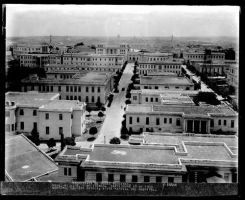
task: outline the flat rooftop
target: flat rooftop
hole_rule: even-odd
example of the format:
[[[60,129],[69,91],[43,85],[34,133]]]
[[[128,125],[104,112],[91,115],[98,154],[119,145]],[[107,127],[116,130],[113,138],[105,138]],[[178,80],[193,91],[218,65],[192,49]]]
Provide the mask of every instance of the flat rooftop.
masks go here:
[[[237,112],[233,110],[233,109],[226,105],[215,106],[211,105],[196,106],[190,105],[163,105],[154,105],[136,104],[138,105],[133,104],[129,104],[126,108],[126,112],[131,113],[171,113],[191,115],[210,115],[210,114],[214,115],[216,114],[228,116],[237,116]]]
[[[90,154],[90,156],[89,160],[98,161],[120,162],[141,163],[146,163],[151,164],[149,163],[160,164],[164,163],[167,164],[178,164],[178,160],[176,156],[175,157],[175,153],[174,149],[170,150],[154,149],[143,148],[139,148],[134,146],[129,146],[123,147],[119,144],[118,147],[111,146],[109,145],[106,145],[102,146],[95,146],[93,150]]]
[[[40,111],[54,111],[56,110],[60,112],[62,111],[71,112],[73,110],[82,110],[84,105],[84,103],[82,103],[77,100],[54,100],[49,103],[44,105],[43,105],[40,107],[39,108]]]
[[[27,181],[33,178],[41,176],[45,174],[53,172],[58,170],[57,166],[51,158],[41,151],[23,135],[18,135],[11,137],[6,137],[5,144],[5,169],[7,173],[13,181]]]
[[[199,145],[185,144],[186,150],[187,148],[188,155],[183,158],[190,159],[202,159],[206,160],[223,161],[237,161],[237,157],[233,157],[229,154],[227,149],[223,146],[214,144],[212,145],[203,145],[205,144]]]
[[[59,96],[59,93],[40,93],[35,91],[31,91],[29,92],[7,92],[5,95],[5,101],[11,101],[15,102],[17,106],[33,106],[38,107],[51,101],[55,99]]]
[[[108,74],[110,73],[98,72],[88,72],[90,73],[82,74],[81,75],[81,76],[74,77],[74,79],[78,80],[85,83],[85,82],[88,83],[92,83],[90,82],[97,83],[101,83],[101,84],[105,83],[108,79],[110,75]]]
[[[186,95],[191,96],[197,95],[199,91],[195,90],[174,90],[166,89],[168,90],[154,89],[141,89],[139,90],[131,90],[131,94],[135,93],[139,93],[149,95],[147,94],[151,94],[155,95],[154,94],[158,95],[163,94],[181,94],[182,96]]]
[[[191,86],[194,84],[189,81],[189,80],[184,77],[165,76],[164,76],[141,76],[140,79],[140,84],[143,85],[187,85]]]
[[[144,142],[150,144],[156,143],[160,144],[175,145],[180,145],[182,141],[202,142],[212,142],[216,143],[217,142],[221,142],[225,143],[228,147],[238,147],[238,137],[236,136],[227,136],[211,135],[203,134],[205,135],[200,134],[191,136],[190,135],[176,134],[156,133],[144,133]]]

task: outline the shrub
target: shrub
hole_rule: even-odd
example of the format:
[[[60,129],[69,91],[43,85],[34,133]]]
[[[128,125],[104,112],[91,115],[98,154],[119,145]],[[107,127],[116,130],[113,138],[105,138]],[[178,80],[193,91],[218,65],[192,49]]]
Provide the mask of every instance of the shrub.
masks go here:
[[[130,104],[131,102],[128,98],[125,102],[125,104]]]
[[[102,112],[99,112],[98,115],[98,117],[102,118],[104,115]]]
[[[96,106],[100,109],[102,107],[102,103],[98,101],[97,103],[96,101]]]
[[[106,108],[105,107],[101,107],[101,111],[104,111],[102,112],[106,111]]]
[[[64,144],[67,145],[75,146],[76,145],[75,138],[73,137],[68,137],[64,138]]]
[[[94,135],[98,132],[97,128],[95,127],[91,127],[89,131],[89,134]]]
[[[121,143],[119,138],[115,137],[111,139],[109,143],[112,144],[120,144]]]
[[[47,143],[47,146],[50,148],[56,146],[56,140],[55,142],[54,138],[50,138]]]
[[[89,137],[91,138],[87,138],[87,141],[93,141],[97,138],[93,137]]]
[[[38,146],[39,144],[40,146],[39,132],[38,134],[37,129],[33,128],[33,130],[31,132],[31,138],[30,138],[33,143]]]

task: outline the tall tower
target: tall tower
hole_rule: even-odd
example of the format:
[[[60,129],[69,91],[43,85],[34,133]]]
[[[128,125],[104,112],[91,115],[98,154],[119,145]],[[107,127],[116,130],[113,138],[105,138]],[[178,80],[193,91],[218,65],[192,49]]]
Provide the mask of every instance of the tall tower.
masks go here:
[[[174,47],[173,42],[173,35],[172,33],[171,42],[171,47],[173,48]]]
[[[50,34],[50,39],[49,44],[51,44],[52,40],[52,36]]]

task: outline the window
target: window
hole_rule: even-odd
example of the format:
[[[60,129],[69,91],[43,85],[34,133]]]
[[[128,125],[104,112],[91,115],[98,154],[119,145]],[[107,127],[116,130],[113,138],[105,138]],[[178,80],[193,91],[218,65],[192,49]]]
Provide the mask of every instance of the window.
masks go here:
[[[237,181],[237,173],[232,173],[232,183],[236,183]]]
[[[224,126],[226,126],[226,120],[223,121]]]
[[[137,100],[137,96],[133,96],[133,100]]]
[[[129,124],[132,124],[132,117],[129,117]]]
[[[92,87],[92,94],[94,91],[94,87]]]
[[[59,127],[59,134],[63,134],[63,127]]]
[[[180,126],[180,119],[178,117],[176,120],[176,126]]]
[[[49,135],[50,131],[49,127],[47,125],[46,130],[46,135]]]
[[[169,123],[172,124],[172,118],[169,118]]]
[[[24,122],[20,122],[20,129],[23,130],[24,130]]]
[[[69,96],[66,96],[66,100],[69,100]]]
[[[37,114],[37,110],[33,110],[33,116],[36,116]]]
[[[100,96],[97,97],[97,102],[100,102]]]
[[[218,125],[221,125],[221,120],[219,120],[218,123]]]
[[[67,168],[64,168],[64,175],[67,176]]]
[[[70,86],[70,91],[73,92],[73,86]]]
[[[78,92],[81,92],[81,88],[82,87],[78,86]]]
[[[97,92],[100,93],[100,87],[98,87]]]
[[[159,125],[160,123],[160,119],[158,118],[156,118],[156,125]]]
[[[74,86],[74,92],[77,92],[77,86]]]
[[[66,86],[66,92],[69,92],[69,86]]]
[[[151,102],[153,102],[153,98],[151,98]]]
[[[71,176],[71,168],[68,168],[68,176]]]
[[[226,182],[229,182],[229,178],[230,174],[228,173],[224,173],[224,178]]]
[[[146,117],[146,124],[149,125],[149,117]]]
[[[108,174],[108,182],[113,182],[114,180],[114,174]]]
[[[173,183],[174,181],[174,177],[168,177],[168,183]]]
[[[155,102],[158,102],[158,98],[155,98]]]
[[[160,176],[156,176],[156,183],[161,183],[162,181],[162,177]]]
[[[146,96],[145,101],[148,102],[148,97],[147,98]]]
[[[167,118],[164,118],[164,122],[166,125],[167,121]]]
[[[148,176],[144,176],[144,182],[150,182],[150,177]]]
[[[37,122],[34,122],[33,125],[33,129],[37,130]]]
[[[51,86],[51,92],[53,92],[53,86]]]
[[[155,89],[158,89],[158,86],[155,86]]]
[[[138,116],[137,118],[137,123],[141,122],[140,121],[140,118]]]
[[[214,120],[212,118],[210,122],[210,127],[214,127]]]
[[[58,86],[58,91],[61,92],[61,86]]]
[[[59,114],[59,120],[63,120],[63,115],[61,114]]]
[[[126,180],[126,175],[122,174],[120,176],[120,182],[125,182]]]
[[[48,120],[49,118],[49,113],[46,113],[45,115],[45,119]]]
[[[91,101],[92,102],[94,102],[94,96],[92,96]]]
[[[70,100],[73,100],[73,96],[70,96]]]
[[[86,96],[86,102],[90,101],[89,100],[88,96]]]
[[[96,182],[102,182],[102,174],[100,173],[96,173]]]
[[[132,175],[132,182],[138,182],[138,178],[137,175]]]
[[[234,120],[231,120],[231,128],[234,128]]]
[[[81,96],[78,96],[78,99],[81,103]]]
[[[20,115],[24,115],[24,110],[22,109],[20,109]]]

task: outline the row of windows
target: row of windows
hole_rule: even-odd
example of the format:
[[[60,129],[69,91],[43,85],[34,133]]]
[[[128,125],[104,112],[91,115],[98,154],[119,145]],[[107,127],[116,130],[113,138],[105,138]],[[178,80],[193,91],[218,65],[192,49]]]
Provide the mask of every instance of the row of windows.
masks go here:
[[[50,128],[51,127],[47,126],[45,128],[46,135],[49,135],[50,133]],[[59,127],[59,134],[63,134],[63,127]]]
[[[205,55],[188,55],[188,58],[202,58],[203,60],[204,56]],[[211,58],[222,59],[224,59],[224,56],[220,56],[212,55]],[[210,58],[210,56],[207,57]]]
[[[144,86],[144,89],[158,89],[158,86],[152,87],[154,86]],[[164,86],[165,89],[169,89],[169,86]],[[180,87],[179,86],[175,86],[175,89],[179,89]],[[148,97],[146,97],[145,101],[148,102]],[[190,90],[190,88],[188,87],[186,87],[186,90]],[[151,102],[153,102],[152,100]]]
[[[48,120],[49,118],[49,113],[45,113],[45,119]],[[59,114],[59,120],[63,120],[63,114]],[[73,118],[73,115],[71,113],[71,118]]]
[[[168,70],[164,69],[163,71],[153,70],[139,70],[139,73],[142,74],[147,75],[147,73],[154,72],[168,72],[180,74],[180,70],[175,70],[171,69],[173,70]]]
[[[68,96],[67,94],[66,99],[67,100],[77,100],[81,101],[81,96]],[[91,102],[94,103],[95,103],[95,97],[93,96],[91,96]],[[89,98],[87,95],[85,98],[85,102],[88,103],[89,102]],[[99,97],[98,95],[96,103],[97,102],[101,102],[100,95]]]
[[[102,173],[96,173],[96,182],[102,182]],[[114,182],[114,174],[108,174],[108,182]],[[131,182],[135,182],[134,183],[138,182],[138,176],[136,175],[132,175],[131,178]],[[120,174],[120,182],[126,182],[126,175],[124,174]],[[155,182],[157,183],[161,183],[162,181],[162,176],[155,176]],[[150,176],[144,176],[144,181],[145,183],[150,182]],[[173,183],[174,181],[174,177],[168,177],[168,181],[169,183]]]
[[[19,115],[24,115],[24,111],[25,110],[21,109],[20,108]],[[37,116],[37,110],[33,110],[33,116]]]
[[[172,118],[164,118],[163,121],[164,124],[168,124],[166,123],[172,124]],[[176,121],[176,126],[180,126],[180,118],[177,118]],[[149,125],[149,117],[146,117],[145,120],[146,125]],[[160,125],[160,118],[156,118],[156,125]],[[129,124],[132,124],[133,118],[134,117],[129,117]],[[140,117],[137,117],[136,120],[137,123],[140,123]]]
[[[218,121],[218,125],[221,126],[221,125],[223,126],[227,126],[227,120],[223,120],[223,124],[222,124],[222,120],[220,118]],[[235,122],[236,121],[232,120],[230,122],[230,127],[233,128],[234,128],[234,124]],[[211,120],[210,127],[214,127],[214,120]]]
[[[160,58],[149,58],[149,61],[158,61],[167,60],[169,58],[167,57],[162,57]]]
[[[180,69],[180,65],[159,65],[159,67],[158,65],[159,69],[165,68],[166,69]],[[155,65],[140,65],[139,68],[150,69],[155,69],[158,67]]]

